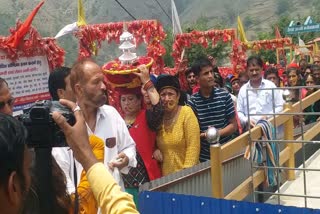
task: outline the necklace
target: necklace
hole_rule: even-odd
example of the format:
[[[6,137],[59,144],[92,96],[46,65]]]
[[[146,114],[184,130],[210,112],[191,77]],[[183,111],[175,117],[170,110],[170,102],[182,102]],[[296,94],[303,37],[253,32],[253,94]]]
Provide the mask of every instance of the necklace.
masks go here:
[[[175,112],[171,114],[174,114],[169,116],[171,117],[164,118],[166,117],[163,118],[163,122],[162,124],[163,128],[166,132],[170,132],[168,131],[172,130],[174,124],[175,124],[178,117],[179,112],[180,108],[178,106],[177,110],[173,111]]]
[[[128,125],[132,125],[135,121],[136,118],[132,118],[134,119],[125,119],[125,123]]]
[[[164,116],[163,120],[165,121],[169,121],[172,120],[175,116],[175,115],[165,118]]]
[[[163,120],[168,121],[168,120],[172,120],[177,114],[177,113],[179,110],[180,109],[178,105],[176,108],[177,109],[175,109],[172,111],[167,113],[167,116],[164,115],[163,118]]]

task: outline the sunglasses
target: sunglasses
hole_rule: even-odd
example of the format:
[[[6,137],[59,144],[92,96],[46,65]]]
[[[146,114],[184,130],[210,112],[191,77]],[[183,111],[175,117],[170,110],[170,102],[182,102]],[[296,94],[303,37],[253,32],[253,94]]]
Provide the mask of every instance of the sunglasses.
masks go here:
[[[10,98],[9,100],[0,102],[0,109],[3,109],[7,103],[10,107],[13,106],[15,99],[16,98]]]

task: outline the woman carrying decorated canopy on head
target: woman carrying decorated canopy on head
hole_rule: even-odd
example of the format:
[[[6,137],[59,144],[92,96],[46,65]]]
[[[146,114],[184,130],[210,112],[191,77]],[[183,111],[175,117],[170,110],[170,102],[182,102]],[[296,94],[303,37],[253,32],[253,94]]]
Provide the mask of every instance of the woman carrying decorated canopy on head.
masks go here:
[[[180,90],[180,85],[178,80],[175,76],[163,75],[158,77],[156,87],[160,95],[161,101],[164,107],[164,114],[162,123],[157,133],[157,142],[158,150],[154,154],[155,159],[156,159],[162,163],[162,174],[167,175],[183,169],[191,167],[197,164],[199,160],[200,148],[200,131],[198,121],[192,109],[188,106],[179,106]]]
[[[163,110],[162,106],[160,103],[159,95],[150,79],[148,69],[145,65],[141,65],[137,68],[141,73],[134,73],[140,77],[142,83],[142,87],[130,88],[119,88],[117,89],[120,94],[120,99],[121,109],[123,113],[123,117],[129,130],[129,132],[136,144],[137,154],[136,158],[137,160],[137,168],[131,168],[128,174],[122,174],[123,181],[127,192],[134,196],[134,200],[137,206],[139,186],[144,183],[161,177],[161,170],[157,161],[153,157],[153,153],[155,150],[156,136],[156,132],[162,120]],[[143,108],[143,99],[141,91],[143,91],[144,97],[147,97],[149,102],[151,102],[151,108],[147,110]]]

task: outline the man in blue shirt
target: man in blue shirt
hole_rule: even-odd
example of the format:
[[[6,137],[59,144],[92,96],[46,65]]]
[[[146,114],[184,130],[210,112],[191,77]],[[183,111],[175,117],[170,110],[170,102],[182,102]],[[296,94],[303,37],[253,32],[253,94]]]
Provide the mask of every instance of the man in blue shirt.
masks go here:
[[[189,101],[188,100],[188,105],[192,107],[198,119],[200,127],[201,135],[200,133],[201,142],[200,161],[203,162],[210,159],[210,144],[207,142],[205,133],[209,126],[212,126],[219,130],[220,139],[219,143],[223,144],[227,142],[231,139],[233,133],[237,131],[237,124],[235,116],[235,108],[232,100],[230,94],[226,90],[219,88],[214,87],[215,81],[214,83],[213,67],[210,61],[206,58],[201,58],[191,67],[199,84],[200,88],[199,92],[193,95]]]

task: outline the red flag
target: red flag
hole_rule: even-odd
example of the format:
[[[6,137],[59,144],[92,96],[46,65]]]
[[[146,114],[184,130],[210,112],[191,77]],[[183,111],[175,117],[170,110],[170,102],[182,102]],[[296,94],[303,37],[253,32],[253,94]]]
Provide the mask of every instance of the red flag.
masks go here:
[[[276,39],[281,39],[282,37],[279,30],[278,26],[276,26],[275,29],[275,35]]]
[[[35,16],[40,8],[44,3],[44,1],[41,1],[36,7],[29,15],[23,24],[20,25],[19,29],[12,35],[8,38],[7,44],[13,48],[17,48],[17,47],[19,43],[24,37],[29,30],[34,17],[36,17]]]

